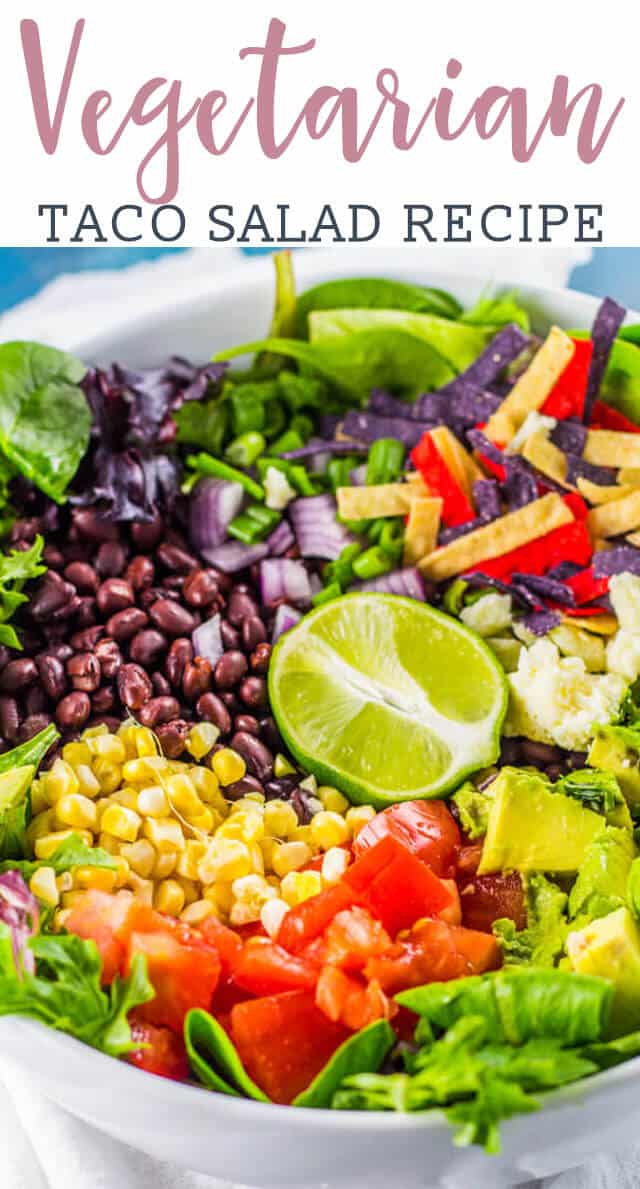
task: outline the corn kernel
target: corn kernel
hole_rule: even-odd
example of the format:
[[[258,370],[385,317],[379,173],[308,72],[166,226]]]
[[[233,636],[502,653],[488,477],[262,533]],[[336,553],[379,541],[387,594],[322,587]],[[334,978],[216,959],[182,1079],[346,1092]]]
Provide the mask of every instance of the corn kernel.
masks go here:
[[[77,764],[74,769],[78,782],[78,792],[84,796],[94,799],[99,797],[101,792],[100,783],[89,765],[85,764]]]
[[[310,822],[312,844],[325,851],[333,847],[343,844],[349,840],[350,835],[349,828],[344,818],[337,813],[324,810],[315,815]]]
[[[292,907],[318,894],[322,889],[322,881],[320,873],[315,871],[290,871],[281,881],[280,893],[282,898]]]
[[[162,817],[168,817],[170,814],[170,808],[166,793],[160,785],[154,785],[142,788],[138,794],[137,801],[138,810],[143,816]]]
[[[136,812],[138,811],[138,791],[132,786],[125,785],[115,791],[109,796],[108,800],[110,804],[114,804],[121,805]]]
[[[93,760],[92,769],[94,774],[99,783],[101,792],[106,795],[109,795],[116,792],[122,785],[122,767],[109,760],[98,757]]]
[[[296,830],[299,824],[297,814],[291,805],[280,799],[275,799],[265,804],[264,817],[264,827],[267,834],[282,838],[286,838]]]
[[[192,925],[198,925],[208,917],[216,914],[215,909],[212,903],[205,899],[200,899],[188,905],[180,914],[180,919],[185,922]]]
[[[203,842],[196,840],[187,840],[184,851],[180,854],[177,865],[178,874],[186,878],[193,880],[198,880],[198,866],[206,852],[206,847]]]
[[[232,884],[232,891],[234,902],[231,909],[230,918],[231,923],[235,925],[241,925],[259,921],[262,905],[268,901],[277,897],[277,891],[259,875],[253,874],[235,880]]]
[[[345,820],[349,829],[352,838],[355,838],[362,828],[376,816],[376,810],[371,806],[363,805],[354,807],[348,810],[345,816]]]
[[[31,809],[34,816],[49,809],[50,803],[46,793],[46,777],[34,780],[31,786]]]
[[[219,814],[212,811],[207,807],[203,807],[203,811],[196,815],[189,816],[188,821],[190,826],[195,830],[205,834],[210,834],[222,824],[222,819]]]
[[[116,838],[111,834],[101,831],[98,836],[97,840],[97,844],[100,848],[105,850],[110,854],[115,856],[119,853],[119,849],[121,844],[120,840]]]
[[[35,841],[34,850],[36,858],[44,860],[48,859],[62,843],[74,835],[79,836],[87,846],[93,846],[93,836],[87,831],[81,831],[68,829],[49,833],[37,838]]]
[[[275,897],[266,901],[262,906],[260,914],[260,919],[264,929],[271,938],[275,938],[277,935],[283,920],[288,911],[290,906],[287,902],[276,895]]]
[[[300,842],[305,844],[310,847],[312,846],[311,830],[309,825],[299,825],[292,833],[290,837],[290,841]]]
[[[259,843],[254,843],[249,845],[249,850],[252,872],[257,874],[264,875],[264,861],[260,845]]]
[[[143,830],[145,836],[159,852],[168,851],[182,851],[185,846],[185,840],[182,828],[179,822],[171,818],[150,818],[145,819]]]
[[[101,829],[106,832],[125,842],[134,842],[138,835],[142,821],[138,813],[131,809],[117,804],[112,804],[103,812],[101,820]]]
[[[116,888],[120,889],[126,884],[130,873],[130,866],[127,860],[121,855],[115,856],[116,870]]]
[[[55,814],[53,809],[49,809],[39,813],[31,821],[26,832],[27,840],[32,849],[36,839],[51,832],[54,828],[55,822]]]
[[[203,766],[199,767],[192,766],[190,770],[190,777],[199,796],[204,802],[213,806],[220,812],[226,812],[227,805],[221,793],[218,778],[212,770]]]
[[[128,875],[127,885],[133,893],[135,900],[149,907],[153,906],[154,883],[150,880],[142,878],[132,871]]]
[[[90,766],[92,757],[91,752],[87,743],[80,741],[74,741],[64,745],[62,749],[62,759],[75,769],[80,765]]]
[[[66,927],[66,922],[71,914],[71,911],[67,909],[58,909],[53,918],[54,924],[54,928],[58,931]]]
[[[303,842],[295,841],[281,844],[274,851],[272,859],[272,866],[275,873],[282,878],[291,872],[297,871],[308,863],[312,857],[311,848]]]
[[[56,883],[57,889],[60,894],[72,890],[73,886],[73,877],[70,871],[65,871],[56,877]]]
[[[255,790],[246,793],[236,801],[231,804],[230,812],[239,811],[245,811],[248,809],[256,809],[264,810],[266,802],[266,798],[264,794]]]
[[[134,872],[142,878],[149,878],[153,871],[156,860],[156,851],[147,839],[140,839],[134,843],[121,845],[120,854]]]
[[[219,881],[204,888],[203,896],[211,902],[219,915],[227,916],[230,912],[233,901],[232,885],[228,882]]]
[[[45,793],[51,805],[55,804],[61,797],[77,793],[79,785],[77,777],[72,767],[63,760],[58,758],[46,774],[45,778]]]
[[[101,723],[92,727],[87,727],[83,732],[81,738],[88,743],[91,740],[101,736],[110,734],[108,727],[105,723]]]
[[[268,836],[260,840],[259,845],[262,855],[264,868],[268,871],[272,870],[273,860],[273,856],[276,849],[280,844],[274,837]]]
[[[189,732],[186,739],[186,747],[188,751],[196,760],[200,760],[209,752],[216,742],[220,733],[218,728],[212,723],[204,721],[193,726]]]
[[[131,739],[136,755],[140,758],[158,755],[158,746],[153,734],[148,728],[135,726],[131,733]]]
[[[116,869],[101,868],[89,866],[76,867],[73,873],[74,887],[110,892],[114,891],[118,880],[118,873]]]
[[[29,881],[29,886],[31,893],[48,906],[53,907],[57,907],[59,903],[59,890],[57,886],[55,871],[53,867],[43,866],[36,870]]]
[[[325,810],[343,815],[347,812],[350,807],[350,802],[335,788],[328,786],[320,786],[317,791],[317,795]]]
[[[55,811],[56,819],[61,827],[69,826],[84,829],[97,829],[98,815],[94,801],[87,798],[78,793],[72,793],[62,797],[55,803]]]
[[[168,850],[157,855],[152,873],[153,879],[161,879],[166,878],[174,872],[176,868],[178,857],[178,852],[173,850]]]
[[[63,894],[61,898],[61,902],[63,909],[70,910],[83,903],[85,896],[85,892],[80,890],[74,890]]]
[[[126,750],[123,742],[117,735],[107,734],[88,739],[87,743],[89,750],[94,757],[98,757],[114,765],[122,765],[126,759]]]
[[[157,782],[159,773],[165,774],[169,768],[166,758],[155,755],[135,758],[126,761],[123,766],[122,771],[123,778],[127,783],[147,785],[151,782]]]
[[[226,786],[242,779],[246,774],[246,764],[241,755],[229,748],[222,748],[213,755],[211,762],[212,768],[219,780],[221,785]]]
[[[229,816],[216,833],[216,837],[238,839],[249,844],[260,841],[265,832],[263,816],[256,808],[249,811],[236,813]]]
[[[185,904],[185,894],[183,889],[177,881],[172,879],[167,879],[160,882],[156,888],[154,898],[154,908],[160,912],[173,916],[179,916]]]
[[[344,874],[349,864],[349,855],[347,851],[341,847],[332,847],[327,850],[323,858],[321,870],[322,881],[326,884],[332,884],[338,882]]]
[[[204,808],[203,804],[197,794],[194,785],[187,774],[176,774],[169,777],[166,783],[167,794],[172,808],[186,817],[199,814]]]
[[[175,881],[183,891],[185,904],[188,905],[199,899],[201,894],[199,886],[196,882],[185,878],[181,876],[176,876]]]
[[[253,867],[249,847],[239,839],[221,838],[216,834],[207,847],[206,852],[198,867],[199,880],[204,884],[208,884],[218,880],[225,882],[230,881],[252,873]]]

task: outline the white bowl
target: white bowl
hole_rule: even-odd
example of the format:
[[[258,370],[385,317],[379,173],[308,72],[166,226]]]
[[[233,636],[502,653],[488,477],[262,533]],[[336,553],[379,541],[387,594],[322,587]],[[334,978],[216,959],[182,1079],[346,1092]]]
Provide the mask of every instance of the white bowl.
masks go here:
[[[595,1152],[619,1150],[634,1136],[640,1108],[636,1100],[640,1059],[549,1097],[541,1112],[510,1121],[502,1127],[503,1152],[490,1158],[477,1149],[459,1150],[452,1145],[450,1128],[439,1113],[411,1116],[290,1109],[220,1096],[200,1088],[171,1083],[104,1056],[70,1038],[27,1020],[0,1020],[3,1055],[27,1072],[46,1096],[98,1128],[158,1158],[260,1189],[314,1189],[331,1184],[344,1189],[373,1189],[395,1183],[403,1189],[506,1186],[578,1165]],[[271,262],[263,259],[245,263],[217,279],[213,298],[190,301],[188,294],[169,304],[161,315],[127,324],[124,309],[122,326],[75,348],[86,361],[106,363],[116,358],[133,366],[156,365],[175,352],[199,361],[225,346],[259,337],[268,327],[273,289]],[[372,250],[356,264],[358,274],[389,276],[446,288],[468,305],[486,288],[486,278],[455,277],[431,272],[395,252]],[[539,331],[553,322],[565,327],[589,326],[598,304],[596,299],[570,291],[522,286],[518,289]],[[349,253],[313,251],[296,258],[296,269],[301,286],[349,274]]]

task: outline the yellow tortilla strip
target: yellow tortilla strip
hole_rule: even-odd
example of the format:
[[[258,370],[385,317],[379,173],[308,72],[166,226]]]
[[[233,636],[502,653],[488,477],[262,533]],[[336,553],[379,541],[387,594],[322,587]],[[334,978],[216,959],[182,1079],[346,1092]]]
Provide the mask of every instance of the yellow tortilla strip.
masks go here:
[[[422,559],[418,565],[425,577],[439,581],[455,576],[483,562],[504,555],[574,520],[573,514],[558,493],[550,493],[537,500],[457,539]]]
[[[640,489],[635,489],[633,493],[617,500],[606,503],[592,509],[587,516],[587,526],[592,537],[609,537],[623,535],[640,527]]]
[[[617,480],[619,485],[625,485],[640,486],[640,468],[634,467],[625,468],[620,469],[618,473]]]
[[[525,442],[521,452],[523,457],[542,473],[570,490],[575,490],[567,480],[567,463],[565,455],[548,438],[542,429],[532,434]]]
[[[577,486],[580,493],[590,504],[597,505],[604,504],[624,497],[631,494],[635,489],[637,485],[614,485],[604,486],[593,483],[586,479],[579,477],[577,481]]]
[[[574,617],[564,616],[562,621],[570,626],[582,628],[597,635],[604,636],[613,636],[619,627],[616,616],[605,612],[601,615],[588,616],[582,617],[578,616]]]
[[[368,486],[354,486],[338,488],[336,493],[339,515],[346,520],[370,519],[405,515],[409,512],[414,493],[413,488],[406,484],[393,483]]]
[[[626,540],[632,545],[637,548],[640,548],[640,532],[635,532],[627,535]]]
[[[412,501],[405,533],[403,562],[405,566],[414,566],[424,557],[433,551],[436,545],[443,503],[442,498],[416,497]]]
[[[418,471],[413,472],[408,472],[405,476],[407,483],[411,485],[413,497],[418,497],[423,498],[430,497],[430,492],[421,475]]]
[[[483,473],[452,432],[445,425],[430,431],[429,435],[451,474],[468,499],[472,501],[472,486],[475,481],[484,478]]]
[[[617,468],[640,468],[640,434],[602,430],[588,430],[583,455],[585,461],[598,465]]]
[[[539,411],[556,382],[569,363],[575,351],[575,344],[562,330],[554,326],[526,370],[517,381],[509,394],[488,421],[484,433],[491,441],[504,444],[510,441],[530,412]]]

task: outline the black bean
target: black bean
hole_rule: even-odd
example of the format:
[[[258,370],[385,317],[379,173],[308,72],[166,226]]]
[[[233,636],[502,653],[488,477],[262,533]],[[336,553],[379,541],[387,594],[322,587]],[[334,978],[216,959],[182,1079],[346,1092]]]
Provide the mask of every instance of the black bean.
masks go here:
[[[96,648],[104,633],[104,627],[101,625],[95,625],[73,634],[70,638],[69,643],[74,651],[90,651]]]
[[[554,783],[561,778],[564,772],[564,767],[560,763],[555,765],[549,765],[545,767],[545,772],[549,780]]]
[[[265,709],[268,705],[267,687],[264,678],[256,676],[251,676],[245,678],[240,684],[238,690],[239,697],[245,704],[251,708],[260,709]]]
[[[209,606],[219,595],[219,584],[215,571],[209,570],[196,569],[185,578],[183,589],[183,595],[187,603],[195,607],[202,607]]]
[[[171,687],[166,677],[160,672],[157,671],[152,674],[151,680],[152,680],[153,691],[155,696],[167,696],[171,695]]]
[[[109,616],[134,604],[135,600],[134,592],[129,582],[122,578],[112,577],[106,579],[100,586],[96,595],[98,607],[101,613]]]
[[[5,696],[0,696],[0,736],[12,743],[17,737],[20,724],[20,715],[17,702],[13,697]]]
[[[24,657],[9,662],[0,674],[0,689],[2,693],[12,694],[25,688],[37,679],[38,671],[35,663],[32,659]]]
[[[116,524],[99,516],[97,511],[91,508],[73,509],[72,516],[73,524],[79,535],[92,542],[114,541],[118,539],[118,529]]]
[[[165,533],[165,527],[163,519],[158,512],[154,512],[152,518],[147,522],[135,522],[131,524],[130,529],[131,538],[135,546],[140,549],[147,551],[151,551],[156,547],[163,537]]]
[[[11,658],[11,654],[8,648],[4,645],[0,643],[0,670],[4,668]]]
[[[150,679],[146,672],[139,665],[130,663],[122,666],[119,670],[117,677],[118,693],[123,704],[133,711],[139,711],[152,696],[152,687]]]
[[[115,613],[107,620],[106,629],[109,636],[119,642],[128,641],[145,627],[148,622],[148,617],[146,613],[137,607],[128,607]]]
[[[185,549],[175,544],[164,542],[158,546],[156,556],[158,560],[167,570],[185,573],[193,569],[197,566],[197,559]]]
[[[199,718],[210,722],[217,726],[222,736],[227,734],[231,731],[232,721],[229,712],[223,701],[212,692],[206,692],[198,701],[196,705],[196,711]]]
[[[264,642],[258,644],[252,653],[250,659],[250,667],[252,672],[257,674],[264,675],[268,670],[271,655],[272,647],[269,643]]]
[[[103,579],[121,576],[126,564],[126,551],[120,541],[111,541],[102,543],[97,554],[95,564],[97,572]]]
[[[17,738],[19,743],[24,743],[28,741],[47,727],[51,720],[50,716],[45,713],[32,714],[24,720],[20,727]]]
[[[35,658],[41,684],[48,697],[57,702],[64,694],[67,687],[67,682],[64,664],[58,657],[49,653],[42,653]]]
[[[151,699],[140,709],[138,717],[143,725],[152,728],[161,723],[168,723],[179,715],[180,709],[180,703],[172,696],[160,696]]]
[[[102,675],[105,678],[110,679],[116,676],[123,662],[122,654],[118,645],[114,640],[106,638],[99,641],[95,647],[95,655],[99,662]]]
[[[520,744],[520,749],[522,757],[537,766],[545,766],[551,764],[562,763],[563,753],[558,747],[537,741],[526,739],[521,739]]]
[[[155,629],[145,629],[136,633],[130,643],[129,650],[131,660],[145,667],[151,667],[167,649],[167,642],[164,636]]]
[[[165,664],[165,672],[168,679],[176,689],[181,687],[183,673],[187,663],[193,659],[193,647],[191,641],[186,638],[177,638],[171,645]]]
[[[210,689],[212,677],[212,667],[209,661],[197,655],[192,661],[186,663],[182,679],[182,688],[184,696],[188,701],[195,701]]]
[[[45,712],[47,709],[48,700],[44,689],[39,683],[30,687],[24,700],[24,706],[27,716],[31,716]]]
[[[243,648],[248,652],[252,653],[258,646],[263,645],[267,638],[267,633],[266,628],[262,620],[257,616],[250,616],[243,620],[241,632]]]
[[[132,559],[127,568],[125,576],[135,591],[140,591],[152,585],[154,580],[155,572],[154,562],[149,558],[143,555],[138,555]]]
[[[109,686],[104,686],[93,693],[91,699],[92,711],[96,714],[106,714],[112,709],[115,703],[115,694],[113,689]]]
[[[158,600],[152,604],[149,611],[152,621],[162,631],[172,636],[184,636],[188,633],[192,632],[197,624],[197,620],[186,608],[175,602],[166,598]]]
[[[227,620],[223,619],[220,625],[220,632],[223,645],[226,650],[233,650],[238,649],[240,642],[240,632],[230,624]]]
[[[29,547],[32,544],[38,534],[42,532],[42,527],[40,519],[36,517],[30,518],[22,518],[15,521],[12,526],[9,538],[11,543],[14,548],[21,542],[26,542]]]
[[[177,719],[165,724],[160,724],[157,728],[156,733],[164,754],[169,758],[176,759],[184,752],[187,734],[190,728],[188,723],[181,719]]]
[[[515,765],[519,762],[521,749],[521,740],[515,737],[503,738],[501,742],[500,760],[500,764],[505,765]]]
[[[232,737],[230,746],[242,756],[246,763],[250,774],[262,781],[270,779],[273,772],[273,755],[260,740],[245,732],[236,732]]]
[[[267,799],[289,799],[299,784],[300,776],[297,772],[280,778],[275,778],[265,782],[264,789],[265,795]]]
[[[272,716],[268,715],[260,721],[260,731],[261,737],[268,747],[274,752],[279,752],[284,749],[284,745],[276,724]]]
[[[80,628],[89,627],[95,625],[97,617],[97,607],[95,598],[88,596],[78,597],[75,614],[76,618],[76,623]]]
[[[73,649],[69,643],[65,642],[60,642],[50,647],[47,651],[48,655],[51,655],[64,662],[73,654]]]
[[[229,801],[236,801],[250,793],[263,793],[263,784],[253,776],[246,776],[245,777],[229,785],[224,788],[224,796]]]
[[[80,561],[73,561],[65,567],[63,573],[65,578],[68,582],[72,583],[81,594],[93,594],[97,591],[99,584],[99,578],[95,571],[88,563]]]
[[[64,554],[54,545],[46,545],[43,551],[43,561],[50,570],[58,570],[63,569],[65,562]]]
[[[236,587],[231,594],[229,600],[227,610],[227,615],[230,622],[236,627],[240,627],[245,619],[250,618],[254,618],[258,616],[258,608],[253,598],[248,594]]]
[[[578,770],[584,768],[587,762],[587,753],[579,751],[570,751],[566,757],[566,763],[569,770]]]
[[[86,692],[93,692],[99,688],[102,676],[100,664],[95,654],[90,652],[80,652],[67,661],[66,670],[74,689]]]
[[[222,690],[231,690],[243,677],[246,673],[248,668],[245,656],[239,651],[232,650],[223,654],[217,663],[214,672],[214,679],[217,687]]]
[[[234,721],[234,731],[246,732],[256,737],[260,735],[260,726],[258,721],[254,716],[246,714],[239,714]]]
[[[46,621],[57,611],[69,603],[76,593],[75,587],[64,581],[55,571],[49,571],[39,584],[30,600],[29,607],[30,614],[38,621]]]
[[[55,716],[58,723],[64,730],[76,730],[83,726],[88,718],[91,711],[91,704],[88,695],[81,691],[74,691],[62,699],[56,708]]]

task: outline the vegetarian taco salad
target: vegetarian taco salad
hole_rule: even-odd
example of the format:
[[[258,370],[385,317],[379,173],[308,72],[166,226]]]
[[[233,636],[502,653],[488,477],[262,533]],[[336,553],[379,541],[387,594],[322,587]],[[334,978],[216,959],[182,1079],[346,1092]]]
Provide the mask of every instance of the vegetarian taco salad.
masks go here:
[[[0,349],[0,1013],[34,1018],[150,1073],[263,1102],[340,1110],[445,1111],[458,1142],[498,1150],[500,1120],[538,1108],[541,1092],[586,1078],[640,1053],[640,484],[640,330],[607,298],[590,329],[552,327],[543,339],[534,334],[516,293],[487,297],[465,311],[447,292],[376,279],[332,281],[296,296],[290,257],[276,257],[277,301],[268,338],[229,349],[202,367],[177,357],[153,370],[95,369],[53,348],[17,341]]]

